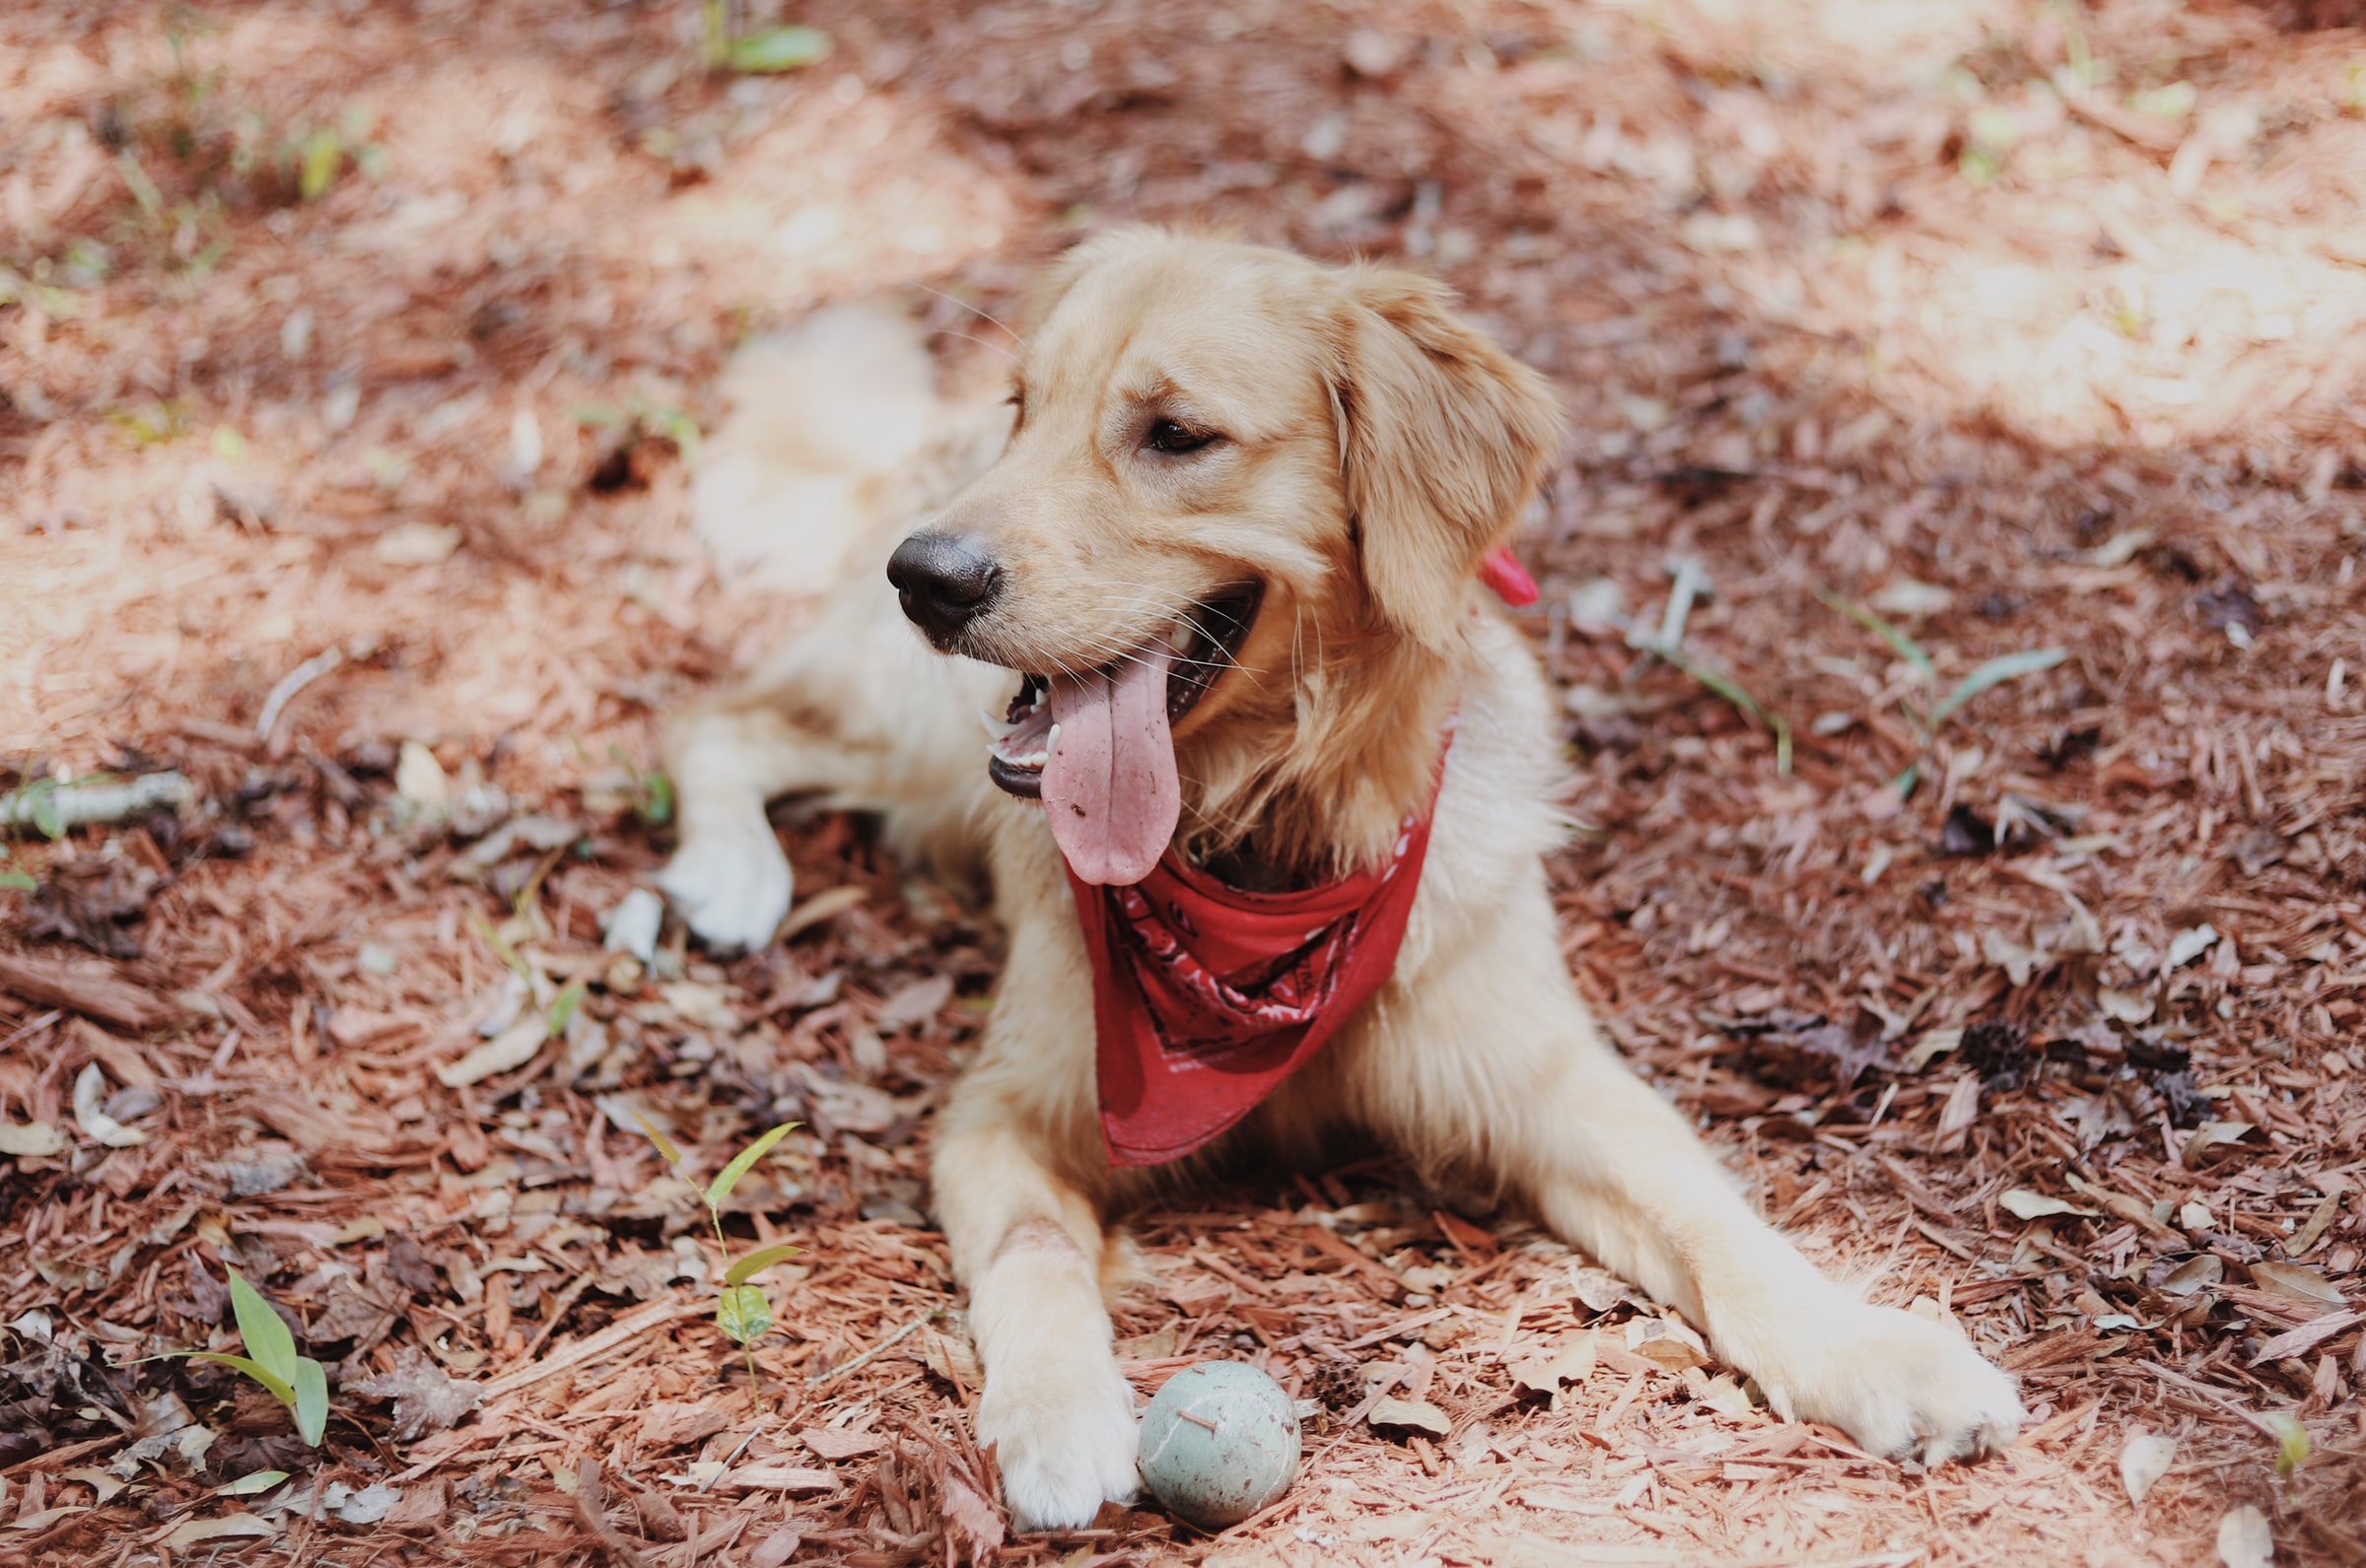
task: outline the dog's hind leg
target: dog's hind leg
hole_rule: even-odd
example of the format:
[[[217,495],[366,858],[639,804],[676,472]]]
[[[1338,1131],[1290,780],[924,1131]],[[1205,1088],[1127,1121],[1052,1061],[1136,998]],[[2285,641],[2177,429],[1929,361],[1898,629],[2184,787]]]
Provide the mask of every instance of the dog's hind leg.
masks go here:
[[[984,666],[941,657],[930,651],[901,616],[882,574],[869,573],[842,587],[824,612],[731,693],[689,711],[667,726],[662,752],[676,794],[681,844],[659,880],[697,936],[716,949],[757,948],[767,943],[791,905],[793,874],[765,814],[767,800],[787,794],[815,794],[834,807],[886,810],[899,843],[924,848],[958,832],[988,788],[976,709],[1007,694],[1009,678]]]

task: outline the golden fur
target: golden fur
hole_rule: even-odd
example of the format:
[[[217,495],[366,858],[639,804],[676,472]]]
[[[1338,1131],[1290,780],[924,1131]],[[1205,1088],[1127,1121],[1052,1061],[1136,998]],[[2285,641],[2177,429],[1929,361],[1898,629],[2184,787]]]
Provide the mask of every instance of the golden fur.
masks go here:
[[[2022,1416],[2012,1384],[1951,1329],[1862,1301],[1824,1277],[1753,1214],[1684,1121],[1603,1045],[1562,963],[1542,858],[1559,837],[1554,696],[1524,643],[1473,580],[1482,554],[1509,533],[1554,454],[1560,417],[1546,384],[1455,315],[1438,285],[1397,271],[1322,267],[1282,251],[1131,230],[1083,245],[1058,267],[1017,372],[1014,427],[1002,456],[931,512],[878,517],[875,560],[913,523],[981,540],[1007,573],[1007,588],[958,644],[978,664],[930,653],[870,570],[739,692],[677,721],[667,741],[685,838],[665,884],[701,935],[722,945],[766,941],[790,902],[787,869],[761,813],[766,796],[800,790],[883,812],[899,847],[984,864],[1009,940],[1009,966],[980,1052],[937,1129],[936,1195],[986,1370],[979,1435],[996,1446],[1010,1509],[1022,1528],[1075,1527],[1136,1487],[1132,1393],[1116,1369],[1101,1293],[1108,1216],[1158,1184],[1242,1156],[1317,1159],[1345,1138],[1379,1138],[1429,1177],[1503,1195],[1686,1316],[1785,1413],[1837,1422],[1873,1451],[1940,1460],[2009,1443]],[[1456,716],[1427,866],[1393,979],[1308,1067],[1204,1156],[1150,1173],[1107,1167],[1095,1114],[1090,981],[1075,906],[1039,807],[992,788],[973,710],[1002,707],[1019,671],[1098,666],[1145,643],[1186,606],[1253,574],[1266,597],[1238,663],[1175,728],[1183,849],[1234,880],[1282,886],[1373,860],[1427,797],[1448,716]],[[1160,418],[1225,438],[1185,459],[1147,450],[1144,429]]]

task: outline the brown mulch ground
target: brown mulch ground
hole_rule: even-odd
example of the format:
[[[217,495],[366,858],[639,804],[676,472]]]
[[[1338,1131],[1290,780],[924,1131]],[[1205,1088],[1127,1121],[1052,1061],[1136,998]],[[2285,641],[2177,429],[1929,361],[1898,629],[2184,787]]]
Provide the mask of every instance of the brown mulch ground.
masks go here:
[[[2366,976],[2366,43],[2352,6],[1528,4],[811,4],[836,53],[781,78],[705,73],[689,4],[18,6],[0,30],[0,787],[177,768],[195,787],[187,810],[8,843],[0,904],[1,1127],[0,1380],[0,1563],[1129,1560],[2136,1565],[2211,1561],[2229,1509],[2258,1508],[2284,1563],[2366,1561],[2366,1048],[2356,1042]],[[1258,1186],[1135,1220],[1143,1270],[1117,1321],[1142,1388],[1210,1353],[1254,1358],[1310,1403],[1304,1472],[1284,1504],[1214,1542],[1145,1509],[1079,1537],[1005,1539],[966,1422],[976,1381],[922,1185],[931,1112],[972,1042],[997,970],[995,934],[948,893],[904,879],[849,818],[784,816],[806,923],[772,952],[722,969],[668,936],[647,968],[602,951],[599,921],[664,855],[654,718],[777,637],[785,612],[719,583],[687,527],[688,474],[730,346],[828,300],[901,291],[955,359],[989,354],[1029,270],[1077,231],[1133,218],[1217,223],[1318,254],[1394,256],[1440,272],[1569,398],[1574,448],[1524,549],[1548,586],[1535,637],[1567,691],[1577,837],[1556,865],[1569,957],[1638,1067],[1699,1116],[1772,1215],[1880,1298],[1952,1317],[2023,1378],[2034,1429],[2000,1462],[1922,1474],[1768,1416],[1612,1281],[1508,1218],[1475,1226],[1372,1166]],[[635,1121],[663,1125],[705,1172],[775,1121],[803,1122],[726,1205],[732,1251],[784,1240],[758,1403],[711,1313],[723,1254]],[[143,1356],[233,1341],[227,1268],[265,1288],[337,1391],[319,1454],[235,1373]],[[519,1008],[573,1012],[532,1060],[454,1090],[436,1074]],[[1914,715],[1988,657],[2053,648],[2065,659],[1983,694],[1927,736]],[[2139,1428],[2178,1446],[2140,1506],[2118,1468]],[[1433,1405],[1445,1435],[1363,1420],[1375,1392]],[[1678,662],[1646,650],[1678,582],[1691,606]],[[1881,606],[1929,672],[1819,594]],[[295,1478],[241,1499],[216,1488],[265,1467]],[[1593,1370],[1548,1396],[1535,1360]]]

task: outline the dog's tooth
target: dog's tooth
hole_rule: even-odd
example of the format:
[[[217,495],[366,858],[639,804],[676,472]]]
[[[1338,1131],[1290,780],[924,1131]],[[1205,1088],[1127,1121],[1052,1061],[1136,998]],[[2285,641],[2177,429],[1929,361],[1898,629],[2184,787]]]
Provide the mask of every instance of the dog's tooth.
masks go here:
[[[1061,725],[1056,721],[1050,726],[1046,739],[1045,753],[1047,757],[1058,750],[1061,734]]]
[[[1181,630],[1172,643],[1172,655],[1178,659],[1187,659],[1195,652],[1199,642],[1199,629],[1195,623],[1184,621]]]
[[[1000,741],[1018,727],[1015,723],[996,718],[986,711],[981,709],[978,716],[990,740]]]

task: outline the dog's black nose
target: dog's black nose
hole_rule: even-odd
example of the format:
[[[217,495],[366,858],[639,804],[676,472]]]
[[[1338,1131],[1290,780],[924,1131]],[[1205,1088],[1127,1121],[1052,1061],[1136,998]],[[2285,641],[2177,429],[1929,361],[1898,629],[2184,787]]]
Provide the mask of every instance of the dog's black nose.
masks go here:
[[[947,641],[991,605],[1001,590],[1003,572],[976,539],[922,533],[907,538],[894,552],[886,568],[889,580],[897,588],[903,613],[935,641]]]

